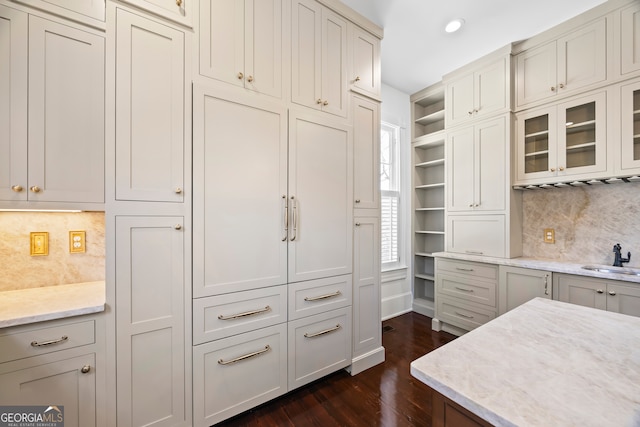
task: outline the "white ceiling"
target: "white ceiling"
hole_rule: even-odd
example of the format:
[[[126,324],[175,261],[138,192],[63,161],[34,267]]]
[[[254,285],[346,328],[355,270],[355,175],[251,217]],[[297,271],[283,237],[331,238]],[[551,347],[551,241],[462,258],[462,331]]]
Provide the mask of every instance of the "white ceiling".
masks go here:
[[[423,88],[439,81],[443,75],[512,42],[526,39],[600,4],[606,0],[341,0],[346,4],[385,29],[382,44],[382,79],[384,83],[408,94],[412,94]],[[444,32],[445,23],[455,18],[464,18],[465,24],[458,33],[448,34]]]

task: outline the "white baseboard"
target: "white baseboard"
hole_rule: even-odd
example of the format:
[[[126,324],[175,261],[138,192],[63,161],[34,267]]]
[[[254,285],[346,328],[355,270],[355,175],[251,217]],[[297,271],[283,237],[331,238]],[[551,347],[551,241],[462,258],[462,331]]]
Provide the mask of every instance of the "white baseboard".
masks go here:
[[[346,369],[352,376],[364,371],[385,361],[385,350],[382,346],[367,353],[357,357],[352,360],[352,364],[348,367]]]

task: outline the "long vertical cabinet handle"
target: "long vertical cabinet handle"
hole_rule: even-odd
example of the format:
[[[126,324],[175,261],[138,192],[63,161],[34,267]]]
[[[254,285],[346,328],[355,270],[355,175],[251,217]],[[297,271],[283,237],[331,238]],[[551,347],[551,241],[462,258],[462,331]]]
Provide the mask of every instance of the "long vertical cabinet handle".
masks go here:
[[[545,274],[544,279],[544,289],[545,295],[549,295],[548,288],[548,281],[549,275],[547,274]]]
[[[298,219],[297,206],[297,201],[294,196],[291,196],[293,212],[293,235],[290,240],[295,241],[297,237],[297,223]]]
[[[282,194],[282,198],[284,203],[284,236],[282,239],[283,242],[287,240],[288,236],[288,225],[289,221],[288,214],[288,205],[287,196]]]

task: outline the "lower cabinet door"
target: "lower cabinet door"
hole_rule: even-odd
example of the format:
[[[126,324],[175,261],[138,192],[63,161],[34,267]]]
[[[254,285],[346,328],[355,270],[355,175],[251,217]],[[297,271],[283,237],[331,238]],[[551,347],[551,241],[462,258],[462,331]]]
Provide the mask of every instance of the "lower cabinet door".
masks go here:
[[[344,368],[350,365],[352,356],[351,347],[352,326],[351,307],[344,308],[289,322],[288,329],[288,376],[289,391],[320,378],[339,369]]]
[[[207,427],[249,409],[287,392],[287,324],[283,323],[277,325],[199,345],[193,348],[193,382],[194,396],[193,413],[195,426]]]
[[[95,372],[95,355],[93,353],[85,355],[38,365],[0,375],[0,404],[4,406],[9,405],[16,405],[43,406],[42,412],[50,406],[63,409],[63,423],[65,427],[87,427],[96,426],[96,395]],[[57,415],[57,411],[54,415],[54,421]]]
[[[481,308],[474,305],[464,303],[457,300],[444,297],[436,298],[436,314],[439,319],[445,322],[469,331],[488,322],[496,317],[496,312],[487,308]]]

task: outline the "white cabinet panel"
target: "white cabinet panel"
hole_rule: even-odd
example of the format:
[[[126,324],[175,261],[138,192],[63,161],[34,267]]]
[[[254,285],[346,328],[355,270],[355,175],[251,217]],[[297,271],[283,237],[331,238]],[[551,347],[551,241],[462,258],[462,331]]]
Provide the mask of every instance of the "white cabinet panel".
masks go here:
[[[166,18],[186,26],[190,27],[192,19],[192,12],[194,5],[194,0],[124,0],[125,3],[128,3],[148,11],[152,13]]]
[[[628,285],[628,286],[621,283],[608,283],[607,288],[607,310],[633,316],[640,316],[640,289],[638,286]]]
[[[499,269],[500,278],[499,283],[499,314],[503,314],[512,309],[536,297],[552,299],[552,273],[541,270],[505,266],[501,265]]]
[[[350,275],[332,277],[289,284],[289,302],[288,306],[289,320],[294,320],[311,315],[318,314],[334,309],[346,307],[352,305],[352,276]]]
[[[640,70],[640,4],[634,3],[620,11],[620,34],[621,48],[620,52],[621,60],[621,74],[628,74]]]
[[[504,257],[506,252],[505,215],[449,215],[446,239],[446,251],[453,252],[499,257]]]
[[[185,59],[184,33],[167,26],[117,8],[116,21],[116,200],[182,202],[184,185],[185,95],[184,65]]]
[[[620,166],[620,172],[626,174],[635,174],[640,173],[640,82],[636,82],[622,86],[621,89],[621,101],[622,103],[620,113],[622,121],[621,131],[622,135],[620,142],[621,148],[619,153],[620,157],[617,162]]]
[[[380,104],[354,95],[352,99],[353,104],[354,142],[354,208],[380,209],[380,181],[379,177],[380,151]]]
[[[316,116],[312,116],[290,113],[289,152],[289,216],[291,220],[289,227],[288,280],[293,282],[351,273],[352,269],[352,224],[353,188],[352,179],[353,167],[351,126],[325,121],[319,122]]]
[[[374,98],[379,99],[381,95],[380,56],[380,39],[379,39],[356,25],[350,24],[352,52],[351,59],[351,69],[349,77],[349,81],[351,85],[351,90]]]
[[[284,107],[267,103],[246,104],[242,98],[218,98],[202,87],[195,87],[194,95],[194,296],[213,295],[287,283],[287,227],[285,215],[287,188],[287,116]],[[311,214],[308,219],[301,213],[299,239],[312,238],[305,235],[307,227],[312,228]],[[301,201],[299,210],[308,209]]]

